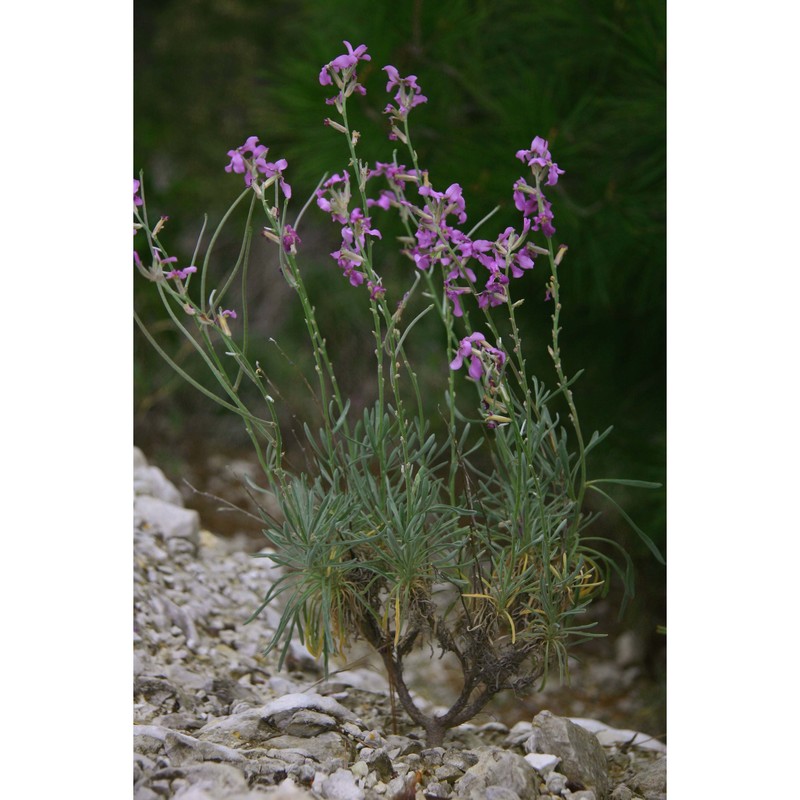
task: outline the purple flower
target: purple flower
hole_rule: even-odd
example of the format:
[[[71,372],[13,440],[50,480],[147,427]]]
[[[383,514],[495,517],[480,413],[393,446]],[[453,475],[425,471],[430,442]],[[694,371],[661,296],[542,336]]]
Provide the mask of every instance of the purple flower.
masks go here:
[[[523,276],[525,270],[532,269],[535,265],[534,258],[537,253],[527,247],[516,253],[511,263],[511,270],[513,277],[518,278]]]
[[[388,80],[385,90],[390,93],[395,86],[398,90],[393,98],[398,107],[388,104],[383,112],[388,114],[393,124],[389,138],[395,140],[399,138],[405,138],[396,127],[396,123],[404,121],[407,117],[410,110],[418,105],[427,102],[427,97],[421,94],[421,89],[416,82],[418,77],[412,74],[404,78],[400,77],[398,70],[394,66],[388,65],[382,69],[387,72]]]
[[[469,357],[470,361],[468,371],[469,377],[476,381],[481,379],[485,372],[487,367],[497,373],[505,363],[506,357],[504,352],[487,344],[484,334],[476,332],[460,341],[456,356],[450,363],[450,369],[457,370],[461,368],[465,359]]]
[[[367,284],[370,294],[370,300],[376,300],[384,295],[386,290],[380,283],[376,283],[372,281],[368,281]]]
[[[291,186],[285,182],[282,173],[288,166],[287,160],[283,158],[274,163],[267,162],[262,159],[256,159],[255,164],[258,171],[265,175],[267,179],[264,184],[264,188],[268,187],[274,180],[277,176],[282,193],[287,200],[291,198],[292,194]]]
[[[475,273],[470,267],[466,265],[467,259],[465,257],[463,261],[457,260],[455,265],[446,276],[446,281],[449,282],[461,278],[465,278],[473,285],[477,280]]]
[[[533,188],[528,185],[524,178],[521,177],[514,185],[513,198],[515,206],[518,210],[522,212],[524,217],[527,218],[538,212],[538,201]]]
[[[354,208],[350,213],[347,219],[347,223],[342,229],[342,244],[339,250],[330,254],[337,262],[352,285],[356,286],[362,284],[366,276],[358,269],[366,258],[367,235],[378,238],[382,238],[379,230],[371,228],[371,219],[365,216],[360,208]]]
[[[252,170],[248,168],[248,162],[247,155],[252,160],[261,159],[263,163],[263,156],[268,152],[268,148],[262,145],[258,145],[258,137],[250,135],[244,144],[234,150],[230,150],[226,153],[231,159],[229,164],[225,168],[225,172],[233,172],[239,174],[245,174],[245,182],[247,186],[251,185],[253,175]]]
[[[518,158],[529,166],[536,172],[538,171],[540,175],[547,171],[547,176],[546,185],[556,185],[559,175],[564,174],[564,170],[560,169],[557,164],[552,161],[552,157],[548,148],[548,142],[537,135],[532,141],[530,149],[517,151],[516,156]]]
[[[405,165],[392,163],[376,162],[375,168],[369,171],[368,178],[380,176],[384,176],[389,184],[390,188],[396,191],[404,191],[408,181],[418,183],[420,178],[416,170],[407,168]]]
[[[163,258],[161,252],[158,247],[153,247],[152,250],[154,260],[157,265],[161,265],[165,264],[174,263],[178,261],[177,257],[173,257]]]
[[[358,61],[370,61],[371,57],[366,53],[367,47],[362,44],[354,49],[348,41],[343,41],[348,51],[322,67],[319,76],[319,83],[324,86],[335,84],[341,90],[338,94],[326,100],[326,104],[335,105],[341,111],[344,100],[354,92],[361,94],[366,94],[366,89],[357,81],[356,68]]]
[[[485,289],[478,296],[478,304],[480,308],[484,309],[488,306],[495,307],[505,303],[508,297],[506,286],[509,280],[507,276],[497,270],[494,270],[485,284]]]
[[[449,281],[445,283],[445,293],[448,298],[453,304],[453,315],[459,318],[463,316],[463,310],[460,302],[459,295],[470,292],[470,288],[465,286],[453,286]]]
[[[551,157],[548,147],[548,142],[537,135],[532,141],[529,150],[517,150],[516,157],[530,166],[536,165],[541,166],[546,166]]]
[[[168,279],[173,279],[177,278],[182,280],[187,278],[189,274],[197,272],[196,266],[189,266],[180,270],[174,269],[164,275]],[[176,260],[175,258],[170,260]]]
[[[529,186],[523,177],[514,184],[514,191],[513,195],[515,206],[522,212],[524,217],[531,219],[531,229],[535,231],[541,230],[548,237],[552,237],[555,233],[555,229],[552,224],[553,215],[550,203],[539,189]]]
[[[345,247],[330,254],[337,260],[338,265],[342,268],[344,276],[347,277],[352,286],[360,286],[366,278],[365,274],[358,269],[362,262],[362,258],[358,254],[350,252]]]
[[[133,201],[135,206],[139,206],[143,205],[143,199],[138,195],[140,187],[140,181],[134,178],[133,183]]]
[[[331,214],[333,220],[342,224],[347,224],[349,213],[348,209],[350,198],[349,173],[345,170],[342,175],[336,174],[329,178],[316,193],[318,207],[324,211]]]
[[[462,195],[462,189],[460,185],[455,183],[450,185],[444,193],[435,191],[430,185],[423,185],[418,188],[419,194],[434,201],[433,205],[429,202],[424,209],[436,220],[443,220],[447,216],[454,213],[458,215],[459,224],[463,224],[467,218],[465,210],[465,202]]]
[[[485,341],[485,337],[481,332],[476,332],[471,335],[462,339],[459,344],[456,356],[449,364],[450,369],[457,370],[461,368],[465,358],[470,357],[469,376],[476,380],[480,378],[483,373],[483,369],[477,351],[473,353],[473,343]]]
[[[221,317],[229,317],[233,319],[237,319],[237,313],[233,310],[225,309],[220,311]]]
[[[246,186],[250,187],[259,173],[263,174],[266,178],[261,189],[267,188],[277,179],[284,195],[288,200],[291,196],[291,187],[284,180],[282,173],[288,166],[286,159],[280,159],[275,162],[267,162],[265,158],[269,148],[258,144],[258,137],[250,135],[244,144],[234,150],[229,150],[227,154],[231,160],[224,171],[243,175]]]
[[[283,230],[282,245],[286,253],[296,254],[297,246],[301,244],[301,240],[295,229],[290,224],[286,224]]]
[[[382,190],[377,200],[370,198],[367,199],[367,207],[370,208],[376,206],[384,210],[389,210],[393,202],[396,202],[396,194],[387,190]]]
[[[346,40],[342,42],[346,47],[348,52],[336,58],[324,67],[320,75],[320,83],[323,85],[330,85],[331,81],[331,72],[338,73],[356,65],[359,60],[370,61],[372,57],[366,54],[367,47],[363,43],[354,49],[350,43]]]

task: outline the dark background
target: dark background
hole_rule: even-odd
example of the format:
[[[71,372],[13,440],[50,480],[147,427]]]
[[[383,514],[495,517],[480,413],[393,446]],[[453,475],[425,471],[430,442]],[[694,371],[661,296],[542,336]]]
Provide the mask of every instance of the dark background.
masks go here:
[[[590,476],[635,478],[666,483],[666,314],[666,9],[663,0],[629,0],[396,2],[308,0],[249,2],[242,0],[137,0],[135,6],[134,171],[144,170],[150,214],[171,216],[164,240],[185,266],[191,256],[204,212],[213,226],[239,192],[241,179],[225,173],[226,152],[254,133],[270,148],[270,158],[286,157],[298,210],[323,173],[341,170],[347,161],[341,138],[320,124],[330,111],[317,78],[321,66],[343,51],[342,39],[368,46],[373,62],[358,69],[369,94],[356,102],[355,125],[362,133],[361,158],[390,161],[392,149],[380,111],[387,101],[382,65],[394,64],[402,75],[415,73],[429,102],[411,113],[412,133],[419,156],[437,189],[458,181],[463,187],[471,223],[500,205],[484,236],[520,222],[511,198],[511,184],[525,172],[514,154],[538,134],[548,139],[553,157],[566,172],[552,194],[558,241],[570,244],[562,273],[562,352],[568,373],[586,369],[574,392],[585,432],[614,425],[614,432],[590,459]],[[239,425],[214,411],[209,402],[173,375],[136,332],[134,442],[175,481],[188,474],[201,484],[210,454],[236,459],[247,454],[249,444]],[[337,228],[310,208],[302,242],[311,288],[322,287],[327,301],[319,310],[336,360],[349,365],[343,381],[348,392],[365,403],[371,395],[370,343],[348,288],[328,253],[337,247]],[[637,567],[637,597],[618,626],[636,628],[648,643],[650,669],[657,680],[663,679],[664,643],[655,626],[665,624],[665,572],[615,513],[606,511],[602,531],[626,546]],[[257,337],[276,337],[302,368],[306,354],[299,310],[277,277],[267,249],[256,249],[253,258],[260,266],[250,290]],[[528,282],[524,333],[535,371],[552,385],[552,369],[546,354],[549,308],[543,305],[545,271],[535,271]],[[659,490],[618,490],[614,496],[665,551],[666,487]],[[140,315],[187,370],[202,374],[162,321],[149,283],[137,279],[134,292]],[[287,370],[282,387],[288,407],[302,411],[309,401]],[[236,260],[242,231],[235,229],[218,245],[218,259]],[[387,247],[386,273],[395,266]]]

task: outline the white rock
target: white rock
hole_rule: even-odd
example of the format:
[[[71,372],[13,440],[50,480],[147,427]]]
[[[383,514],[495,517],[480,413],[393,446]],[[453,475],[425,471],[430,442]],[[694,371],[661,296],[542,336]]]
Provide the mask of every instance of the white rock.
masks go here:
[[[260,710],[261,717],[265,719],[278,715],[293,712],[299,709],[306,708],[324,712],[340,719],[353,722],[359,722],[358,717],[331,697],[310,693],[291,693],[275,699],[265,704]]]
[[[369,766],[363,761],[355,761],[350,768],[351,772],[358,778],[366,778],[369,773]]]
[[[357,689],[364,691],[376,693],[388,693],[389,689],[389,684],[387,678],[382,674],[366,668],[358,668],[358,669],[338,671],[333,678],[336,682],[340,682]]]
[[[608,747],[618,745],[634,746],[658,752],[666,752],[666,746],[656,739],[643,733],[624,729],[616,729],[608,728],[597,733],[596,736],[601,745]]]
[[[364,790],[357,786],[354,775],[348,770],[340,768],[326,779],[322,780],[319,791],[326,800],[364,800],[365,796]]]
[[[267,800],[313,800],[313,796],[304,789],[297,786],[291,778],[287,778],[277,786],[267,792],[262,796]]]
[[[531,721],[519,721],[513,725],[504,741],[505,746],[510,747],[524,743],[530,738],[533,732],[533,727]],[[532,750],[525,750],[532,753]]]
[[[200,520],[197,511],[176,506],[161,499],[145,495],[141,495],[134,498],[134,516],[137,527],[146,524],[157,529],[161,532],[165,539],[180,538],[188,540],[196,546],[199,542]]]
[[[557,764],[561,761],[560,757],[550,754],[528,753],[524,757],[527,762],[540,774],[545,775],[554,769]]]
[[[561,795],[566,791],[566,785],[568,782],[566,775],[553,771],[546,776],[546,785],[548,792],[554,795]]]
[[[134,725],[134,736],[146,736],[164,742],[169,729],[163,726],[157,725]]]
[[[134,494],[156,497],[174,505],[183,506],[183,499],[177,488],[167,479],[162,470],[157,467],[149,465],[145,456],[139,448],[134,447]]]
[[[586,718],[569,718],[571,722],[594,734],[603,747],[623,745],[630,745],[658,752],[666,752],[666,746],[658,740],[646,734],[626,729],[615,729],[597,720]]]

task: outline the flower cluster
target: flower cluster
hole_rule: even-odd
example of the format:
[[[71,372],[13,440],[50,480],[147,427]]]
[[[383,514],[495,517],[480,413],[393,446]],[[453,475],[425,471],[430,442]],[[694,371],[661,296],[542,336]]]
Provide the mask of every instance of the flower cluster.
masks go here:
[[[526,243],[526,237],[531,227],[530,220],[524,219],[522,233],[517,233],[515,229],[509,226],[495,241],[481,240],[467,241],[461,245],[462,254],[471,256],[489,272],[483,290],[476,296],[479,308],[493,307],[506,303],[508,296],[509,273],[512,278],[521,278],[526,271],[534,268],[536,255],[547,251],[531,243]]]
[[[249,187],[254,186],[258,194],[278,180],[282,192],[288,200],[291,196],[291,186],[284,181],[283,171],[287,169],[288,164],[286,160],[282,158],[275,162],[267,162],[265,157],[268,152],[268,147],[258,144],[258,137],[250,136],[243,145],[227,153],[230,159],[229,164],[225,167],[225,171],[244,175],[245,184]],[[265,180],[259,183],[258,178],[259,174],[265,175]]]
[[[348,41],[343,42],[347,49],[347,53],[341,55],[322,67],[319,76],[319,82],[322,86],[326,86],[335,84],[340,92],[326,100],[327,104],[336,106],[337,110],[341,113],[345,99],[355,92],[362,95],[366,95],[366,90],[358,81],[356,70],[359,61],[371,61],[371,56],[366,53],[367,47],[362,44],[354,49]]]
[[[342,243],[341,248],[331,254],[353,286],[361,285],[365,281],[366,274],[358,269],[367,259],[367,235],[377,238],[381,238],[380,231],[371,227],[371,218],[365,216],[360,208],[354,208],[350,213],[346,223],[341,229]],[[374,298],[374,289],[370,290]]]
[[[456,356],[450,364],[451,370],[457,370],[462,367],[465,359],[469,358],[468,374],[470,378],[477,381],[486,373],[499,373],[506,361],[506,354],[500,349],[490,346],[482,333],[476,332],[460,340]]]
[[[503,378],[503,369],[507,359],[506,353],[497,347],[490,346],[481,332],[475,332],[460,341],[455,357],[450,363],[450,369],[457,370],[463,366],[466,359],[469,359],[468,374],[471,379],[480,385],[481,411],[487,427],[491,429],[512,422],[508,415],[509,397]]]
[[[520,178],[514,185],[514,202],[517,209],[521,211],[526,219],[530,219],[532,230],[541,231],[549,238],[556,234],[552,223],[553,215],[550,202],[546,199],[540,187],[543,181],[546,186],[556,185],[559,175],[565,173],[552,159],[548,146],[548,142],[537,135],[532,141],[529,149],[517,151],[516,157],[531,168],[536,183],[535,187],[530,187],[524,178]]]
[[[427,175],[423,175],[423,182],[418,187],[418,194],[427,200],[421,208],[396,195],[395,202],[409,210],[416,218],[415,244],[405,251],[419,269],[427,271],[437,263],[447,268],[458,260],[455,249],[469,239],[463,233],[449,223],[448,217],[455,215],[459,224],[463,224],[467,218],[465,203],[460,184],[452,184],[443,192],[436,191],[428,182]]]
[[[427,97],[423,95],[421,89],[417,83],[417,75],[410,75],[404,78],[400,76],[398,71],[394,66],[388,65],[382,69],[387,73],[388,79],[385,91],[390,92],[397,86],[397,91],[394,97],[396,106],[390,103],[384,108],[384,113],[388,115],[392,124],[389,136],[391,140],[401,140],[405,144],[407,143],[405,134],[398,129],[398,124],[405,121],[411,109],[428,101]]]
[[[550,202],[546,199],[540,188],[529,186],[523,177],[514,184],[514,199],[515,207],[522,212],[525,219],[530,220],[531,230],[540,231],[549,238],[555,235],[555,228],[552,223],[553,215]]]
[[[514,185],[513,200],[523,216],[521,233],[509,226],[495,240],[473,239],[455,226],[464,224],[468,218],[461,185],[454,183],[441,192],[431,185],[427,175],[399,164],[377,162],[366,178],[384,177],[389,185],[375,197],[367,199],[367,208],[398,209],[405,222],[413,217],[414,238],[404,252],[420,270],[427,271],[438,265],[443,269],[445,295],[451,303],[454,316],[463,317],[462,296],[472,294],[480,308],[496,307],[508,301],[508,283],[533,268],[537,254],[546,254],[547,250],[526,241],[530,231],[541,231],[548,237],[555,233],[551,208],[539,187],[540,181],[553,186],[563,172],[553,161],[546,141],[538,136],[532,140],[530,149],[518,151],[516,155],[530,166],[536,179],[536,186],[529,186],[522,177]],[[402,78],[395,67],[387,66],[385,70],[389,78],[386,88],[390,92],[396,88],[395,105],[389,104],[385,110],[392,119],[392,139],[400,134],[397,124],[405,119],[412,108],[427,101],[414,75]],[[338,222],[347,225],[350,198],[349,175],[345,172],[342,176],[334,175],[317,193],[317,204]],[[365,278],[358,268],[363,261],[352,257],[352,248],[345,242],[342,249],[333,254],[354,285],[360,285]],[[406,198],[407,183],[415,183],[420,200],[417,205]],[[486,270],[479,282],[472,261]],[[355,51],[349,59],[357,59]]]
[[[443,192],[435,190],[423,174],[421,182],[418,175],[402,166],[378,163],[369,176],[384,175],[391,188],[382,190],[377,200],[369,200],[367,204],[385,209],[395,207],[415,218],[417,227],[413,243],[404,251],[420,270],[428,271],[437,264],[444,269],[444,293],[452,304],[455,317],[464,316],[460,297],[465,294],[475,294],[479,308],[496,307],[508,299],[507,287],[511,277],[518,278],[534,267],[536,254],[547,254],[545,249],[526,241],[529,231],[538,229],[538,220],[524,217],[521,234],[510,226],[494,240],[472,239],[452,224],[449,219],[454,216],[458,224],[463,224],[468,220],[461,186],[454,183]],[[418,193],[426,201],[421,208],[406,200],[404,192],[407,180],[419,184]],[[472,260],[484,268],[486,272],[479,289],[477,276],[471,265]]]
[[[331,253],[352,286],[360,286],[368,276],[361,268],[368,258],[366,237],[382,238],[379,230],[372,227],[371,219],[359,207],[349,208],[351,198],[349,173],[345,170],[341,175],[335,174],[323,184],[316,194],[318,207],[331,215],[333,220],[343,225],[341,230],[342,242],[340,249]],[[385,291],[377,281],[368,280],[371,299],[375,299]]]
[[[343,224],[347,222],[348,212],[351,196],[349,174],[345,169],[340,176],[337,172],[323,183],[316,193],[316,201],[319,208],[327,213],[329,213],[334,221]]]
[[[548,147],[548,142],[537,135],[532,141],[529,150],[517,150],[516,157],[528,165],[540,179],[546,171],[547,175],[546,185],[556,185],[559,175],[564,174],[564,170],[560,169],[557,164],[553,162]]]
[[[367,198],[368,209],[376,206],[384,210],[389,210],[391,206],[399,209],[402,216],[408,213],[411,205],[404,200],[404,194],[408,182],[419,183],[420,177],[416,170],[407,168],[406,166],[393,163],[376,162],[374,169],[369,170],[367,178],[385,177],[390,189],[381,190],[377,199]]]

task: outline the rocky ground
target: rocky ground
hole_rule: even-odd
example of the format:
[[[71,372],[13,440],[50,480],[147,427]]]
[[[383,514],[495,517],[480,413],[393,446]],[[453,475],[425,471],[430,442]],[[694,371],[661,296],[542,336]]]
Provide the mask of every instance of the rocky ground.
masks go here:
[[[293,646],[286,671],[278,671],[275,657],[261,654],[279,615],[270,608],[248,625],[243,622],[258,605],[275,574],[269,558],[254,558],[247,537],[220,537],[202,528],[199,513],[185,507],[183,495],[136,450],[134,468],[134,798],[140,800],[174,797],[186,800],[253,800],[262,797],[278,800],[428,800],[625,799],[666,797],[666,748],[655,732],[637,733],[625,720],[636,720],[642,704],[634,690],[642,675],[640,643],[632,632],[622,633],[604,659],[574,662],[570,688],[555,687],[536,696],[536,709],[515,698],[502,698],[482,717],[449,733],[444,747],[426,749],[421,731],[409,726],[400,712],[394,712],[385,678],[371,663],[345,664],[327,679],[300,644]],[[422,658],[410,683],[447,692],[448,678],[438,662]],[[433,690],[419,701],[434,706],[444,698]],[[596,702],[601,696],[616,698],[613,704]]]

